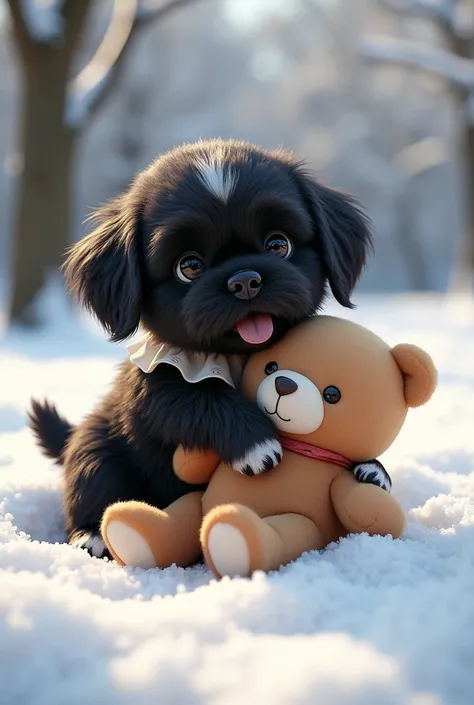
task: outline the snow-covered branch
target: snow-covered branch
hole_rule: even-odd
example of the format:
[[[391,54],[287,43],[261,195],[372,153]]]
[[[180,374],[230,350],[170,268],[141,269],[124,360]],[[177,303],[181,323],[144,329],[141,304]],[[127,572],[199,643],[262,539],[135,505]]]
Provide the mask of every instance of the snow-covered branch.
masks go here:
[[[472,0],[381,0],[381,3],[390,10],[399,14],[417,16],[435,20],[444,28],[460,39],[467,39],[474,38],[474,8]]]
[[[79,128],[87,119],[95,103],[105,88],[118,61],[130,39],[135,23],[139,5],[139,0],[115,0],[112,18],[102,41],[95,54],[86,66],[70,83],[66,112],[66,122],[72,128]]]
[[[437,137],[427,137],[405,147],[397,153],[394,159],[394,163],[400,168],[407,177],[412,178],[420,175],[432,169],[436,168],[449,161],[449,156],[447,147],[444,141]]]
[[[62,13],[63,0],[20,0],[20,9],[25,25],[32,40],[37,43],[55,44],[63,38],[64,25]]]
[[[436,19],[449,24],[453,21],[455,12],[455,2],[452,0],[382,0],[382,4],[391,10],[397,12],[415,14]]]
[[[387,62],[423,70],[434,74],[463,89],[470,90],[474,89],[474,61],[462,58],[445,51],[431,48],[412,41],[382,37],[368,37],[360,42],[360,54],[366,61],[381,62]]]
[[[66,121],[71,129],[80,129],[100,107],[119,79],[122,63],[138,30],[164,17],[173,11],[197,1],[198,0],[163,0],[159,2],[141,0],[115,0],[112,19],[100,46],[88,64],[70,84],[66,113]]]

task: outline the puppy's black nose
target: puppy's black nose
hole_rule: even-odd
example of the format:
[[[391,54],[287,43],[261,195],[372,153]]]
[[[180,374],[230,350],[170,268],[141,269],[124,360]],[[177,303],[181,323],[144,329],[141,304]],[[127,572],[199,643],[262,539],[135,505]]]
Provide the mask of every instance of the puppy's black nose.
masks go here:
[[[251,270],[244,270],[235,273],[227,282],[228,290],[232,293],[239,299],[246,300],[250,300],[256,297],[258,294],[262,285],[262,278],[258,272]]]
[[[297,391],[298,387],[297,383],[293,380],[287,377],[283,376],[278,376],[275,380],[275,387],[277,392],[280,396],[284,396],[289,395]]]

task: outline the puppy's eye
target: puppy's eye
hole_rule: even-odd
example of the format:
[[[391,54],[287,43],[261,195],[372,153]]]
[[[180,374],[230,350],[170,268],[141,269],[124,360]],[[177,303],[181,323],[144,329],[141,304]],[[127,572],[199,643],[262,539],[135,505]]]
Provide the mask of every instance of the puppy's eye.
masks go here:
[[[265,373],[266,375],[270,375],[278,371],[278,364],[274,361],[268,362],[265,368]]]
[[[282,232],[278,231],[273,231],[265,238],[265,250],[281,258],[286,258],[290,257],[294,249],[293,244],[290,238]]]
[[[339,402],[341,398],[341,394],[340,390],[336,387],[331,385],[325,388],[323,392],[323,396],[325,401],[329,404],[335,404]]]
[[[194,280],[201,274],[204,269],[204,263],[202,258],[198,254],[192,253],[187,253],[179,259],[175,265],[175,274],[178,279],[183,282],[188,283]]]

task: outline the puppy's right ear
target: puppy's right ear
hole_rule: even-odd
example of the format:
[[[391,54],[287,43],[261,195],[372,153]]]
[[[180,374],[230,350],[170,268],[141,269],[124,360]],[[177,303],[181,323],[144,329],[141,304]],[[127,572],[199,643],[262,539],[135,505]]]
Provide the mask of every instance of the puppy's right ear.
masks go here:
[[[66,282],[71,292],[84,307],[95,315],[114,342],[126,339],[137,330],[140,320],[141,296],[141,276],[138,249],[138,209],[132,202],[131,195],[127,193],[119,197],[97,211],[96,216],[100,224],[95,230],[72,247],[64,266]]]
[[[350,298],[364,267],[369,253],[372,249],[372,238],[370,221],[354,198],[318,183],[301,163],[296,170],[297,183],[306,202],[313,221],[316,247],[321,251],[326,278],[337,301],[344,307],[354,308]]]

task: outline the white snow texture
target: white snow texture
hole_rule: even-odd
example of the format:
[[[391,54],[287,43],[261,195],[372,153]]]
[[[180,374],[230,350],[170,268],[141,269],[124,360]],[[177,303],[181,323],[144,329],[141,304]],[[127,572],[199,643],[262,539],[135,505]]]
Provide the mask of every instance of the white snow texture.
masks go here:
[[[273,705],[473,705],[474,694],[474,329],[444,313],[437,298],[370,299],[360,297],[355,313],[329,309],[367,325],[391,343],[412,342],[430,350],[440,370],[440,385],[430,405],[411,412],[401,436],[381,460],[393,478],[393,493],[408,511],[409,525],[401,541],[363,535],[350,537],[320,553],[314,552],[273,574],[216,582],[206,568],[154,570],[124,569],[65,545],[61,509],[61,470],[40,455],[26,426],[25,412],[31,395],[50,398],[69,419],[77,423],[109,386],[117,363],[125,352],[60,312],[55,302],[57,326],[40,336],[8,332],[0,351],[0,705],[125,705],[241,705],[246,702]]]

